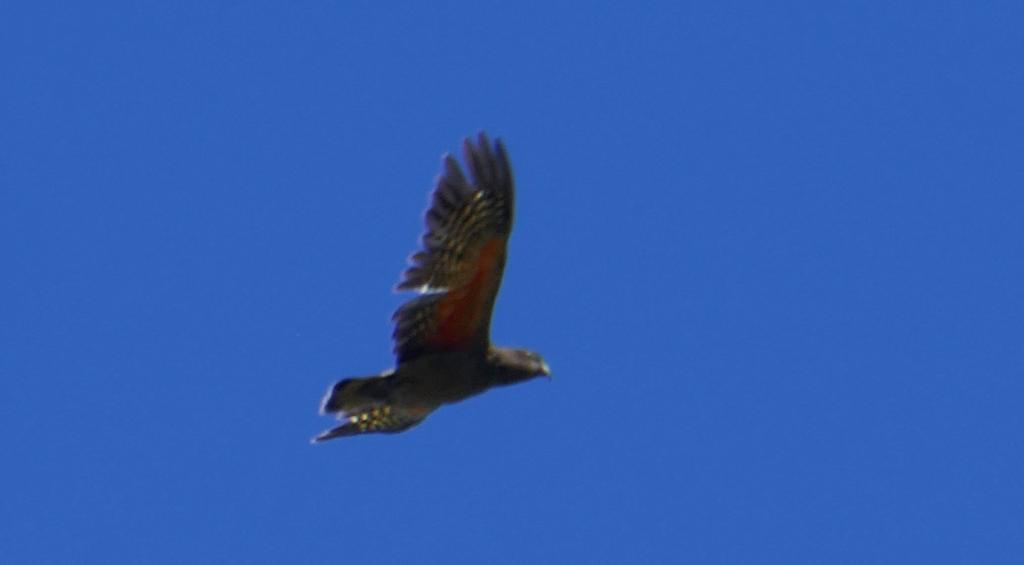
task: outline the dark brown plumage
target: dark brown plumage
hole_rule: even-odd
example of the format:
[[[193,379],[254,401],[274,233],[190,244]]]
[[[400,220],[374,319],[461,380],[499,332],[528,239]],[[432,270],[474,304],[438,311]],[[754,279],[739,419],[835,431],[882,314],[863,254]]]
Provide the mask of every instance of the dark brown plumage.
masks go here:
[[[341,380],[331,387],[322,403],[321,413],[336,414],[344,423],[317,436],[314,441],[374,432],[393,433],[410,429],[443,404],[461,401],[496,386],[508,385],[550,373],[541,356],[528,350],[494,347],[490,342],[489,332],[491,315],[502,277],[513,216],[514,186],[510,164],[501,140],[492,143],[482,132],[476,141],[464,140],[464,157],[471,178],[467,179],[454,156],[446,155],[427,213],[423,249],[410,256],[410,264],[395,289],[420,291],[421,295],[406,302],[394,313],[394,350],[398,361],[395,369],[379,375]]]

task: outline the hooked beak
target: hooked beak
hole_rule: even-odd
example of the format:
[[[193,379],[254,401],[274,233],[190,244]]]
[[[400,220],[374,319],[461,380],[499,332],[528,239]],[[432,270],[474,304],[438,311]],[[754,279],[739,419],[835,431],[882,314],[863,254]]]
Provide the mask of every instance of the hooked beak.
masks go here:
[[[550,369],[547,363],[542,361],[540,371],[542,375],[549,377],[551,376]]]

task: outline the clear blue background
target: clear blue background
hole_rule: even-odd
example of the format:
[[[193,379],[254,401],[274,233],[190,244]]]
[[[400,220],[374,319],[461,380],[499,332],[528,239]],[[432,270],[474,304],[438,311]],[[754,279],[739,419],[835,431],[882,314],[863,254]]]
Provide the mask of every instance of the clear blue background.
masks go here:
[[[0,423],[2,427],[0,554],[4,563],[1020,563],[1024,555],[1024,164],[1024,10],[1018,2],[874,2],[524,3],[481,0],[474,2],[245,2],[5,3],[0,13],[0,307]],[[307,439],[332,423],[316,414],[321,393],[336,378],[374,372],[392,365],[389,315],[403,298],[389,292],[422,230],[421,216],[442,154],[481,128],[507,140],[519,184],[517,227],[492,331],[498,343],[532,347],[547,356],[555,375],[443,409],[411,432],[310,446]]]

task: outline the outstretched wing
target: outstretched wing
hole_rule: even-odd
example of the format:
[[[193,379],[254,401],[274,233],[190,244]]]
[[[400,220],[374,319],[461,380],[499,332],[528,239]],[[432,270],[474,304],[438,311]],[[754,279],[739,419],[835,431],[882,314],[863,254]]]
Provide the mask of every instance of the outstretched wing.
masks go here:
[[[514,190],[511,168],[503,145],[499,139],[492,144],[486,135],[481,133],[475,143],[468,138],[464,143],[464,157],[470,176],[468,181],[455,158],[447,154],[444,159],[444,168],[438,179],[426,217],[426,232],[422,239],[423,249],[410,256],[410,264],[396,288],[400,290],[417,289],[423,294],[400,307],[393,316],[396,325],[394,330],[395,352],[400,362],[431,353],[464,349],[486,348],[489,342],[489,328],[492,309],[500,284],[506,257],[507,240],[512,226]]]
[[[344,423],[323,432],[313,439],[314,444],[331,439],[369,433],[396,433],[404,431],[421,422],[425,416],[417,413],[399,409],[386,404],[346,414],[342,419]]]

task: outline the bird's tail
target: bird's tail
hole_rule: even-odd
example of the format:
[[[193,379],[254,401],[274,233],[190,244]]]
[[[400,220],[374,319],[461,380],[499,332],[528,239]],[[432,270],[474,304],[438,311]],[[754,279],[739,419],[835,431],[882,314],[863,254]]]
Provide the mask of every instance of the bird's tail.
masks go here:
[[[321,405],[321,412],[325,414],[336,414],[344,423],[322,433],[313,439],[314,443],[320,442],[335,438],[368,433],[396,433],[407,429],[417,424],[424,419],[430,410],[404,408],[393,404],[390,397],[396,381],[387,374],[375,376],[345,379],[338,382],[329,389]]]
[[[326,414],[346,413],[357,412],[367,407],[382,404],[387,402],[392,384],[387,375],[374,375],[374,376],[343,379],[334,384],[327,392],[321,404],[321,413]]]

